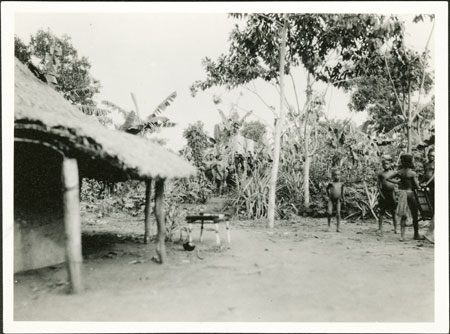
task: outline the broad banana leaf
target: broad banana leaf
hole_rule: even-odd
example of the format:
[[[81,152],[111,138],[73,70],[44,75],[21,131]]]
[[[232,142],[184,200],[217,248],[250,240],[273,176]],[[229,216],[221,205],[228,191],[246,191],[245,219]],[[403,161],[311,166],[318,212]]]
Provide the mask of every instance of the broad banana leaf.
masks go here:
[[[160,113],[166,109],[175,98],[177,96],[176,92],[171,93],[156,109],[154,113],[150,114],[146,119],[144,123],[139,116],[139,108],[135,94],[131,92],[131,97],[133,101],[136,111],[132,111],[128,112],[113,103],[109,101],[102,101],[102,103],[117,111],[121,113],[125,116],[125,121],[123,125],[119,127],[119,130],[129,132],[127,133],[137,134],[141,132],[145,129],[151,129],[157,127],[172,127],[177,124],[171,122],[167,117],[157,116]]]
[[[174,91],[165,99],[160,103],[154,111],[151,116],[153,115],[157,115],[161,113],[173,102],[177,95],[176,91]],[[148,122],[148,119],[147,120]]]
[[[369,128],[373,125],[373,121],[372,120],[368,120],[364,122],[363,123],[360,127],[360,132],[367,133],[369,132]]]
[[[217,141],[219,141],[222,135],[222,131],[221,131],[219,123],[218,125],[217,123],[214,127],[214,139]]]
[[[413,120],[420,115],[420,112],[424,109],[433,105],[434,101],[432,100],[431,100],[426,103],[421,105],[418,107],[416,107],[416,109],[411,117],[412,121]]]
[[[140,123],[136,114],[134,111],[132,111],[128,113],[128,114],[123,125],[119,128],[119,130],[128,132],[129,129],[136,128],[140,125]]]
[[[177,123],[171,122],[166,122],[165,124],[164,122],[164,127],[173,127],[177,125]]]
[[[251,109],[250,111],[249,111],[244,115],[240,121],[241,126],[242,125],[247,117],[251,115],[252,113]]]
[[[162,122],[162,123],[169,122],[169,118],[162,116],[160,116],[150,115],[147,119],[149,123],[153,123]]]
[[[150,119],[147,123],[146,121],[143,125],[145,129],[147,129],[151,130],[155,128],[168,127],[173,127],[177,124],[176,123],[170,122],[169,118],[161,116],[154,116]]]
[[[219,113],[226,128],[226,129],[231,130],[231,125],[228,119],[225,115],[223,111],[220,109],[218,109]]]
[[[133,101],[136,111],[136,114],[139,121],[140,121],[140,114],[138,105],[136,96],[131,91],[131,97]]]

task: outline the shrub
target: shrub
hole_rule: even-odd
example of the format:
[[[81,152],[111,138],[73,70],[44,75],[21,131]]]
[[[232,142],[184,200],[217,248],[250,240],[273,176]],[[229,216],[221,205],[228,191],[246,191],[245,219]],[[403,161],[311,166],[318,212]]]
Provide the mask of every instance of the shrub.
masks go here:
[[[243,174],[239,177],[235,177],[235,187],[230,191],[231,197],[228,206],[238,215],[250,219],[259,219],[267,216],[270,175],[270,169],[263,165],[257,164],[253,170],[250,176]]]
[[[137,181],[133,180],[124,182],[112,183],[106,183],[102,181],[98,181],[91,179],[83,179],[81,191],[81,201],[88,205],[85,206],[88,211],[94,212],[100,216],[105,216],[115,212],[125,212],[133,216],[138,216],[144,212],[145,204],[145,183],[141,181]]]

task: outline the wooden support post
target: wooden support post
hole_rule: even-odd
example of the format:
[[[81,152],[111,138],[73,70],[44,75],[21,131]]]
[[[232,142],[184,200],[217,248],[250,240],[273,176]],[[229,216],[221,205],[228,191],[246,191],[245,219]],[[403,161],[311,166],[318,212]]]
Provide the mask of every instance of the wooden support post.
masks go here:
[[[226,223],[227,239],[229,245],[231,242],[231,238],[229,225],[229,221],[227,219]]]
[[[164,199],[164,179],[157,179],[155,182],[155,212],[157,223],[158,234],[157,235],[157,245],[156,249],[159,256],[159,259],[161,264],[165,263],[166,259],[165,238],[166,233],[165,222]]]
[[[192,223],[189,222],[188,227],[188,240],[190,244],[192,241]]]
[[[201,224],[200,237],[199,242],[202,243],[203,237],[204,226],[204,222],[202,220]]]
[[[146,181],[146,189],[145,210],[145,222],[144,243],[147,244],[150,242],[151,232],[151,225],[150,221],[151,209],[151,196],[152,184],[152,180],[151,178],[147,180]]]
[[[219,230],[219,225],[217,221],[215,221],[214,226],[215,224],[215,229],[216,243],[219,247],[221,243],[220,241]]]
[[[82,290],[82,278],[81,269],[82,259],[81,236],[80,211],[79,204],[79,176],[77,160],[75,159],[64,157],[62,165],[63,196],[64,214],[64,219],[66,239],[66,260],[71,293],[80,293]]]

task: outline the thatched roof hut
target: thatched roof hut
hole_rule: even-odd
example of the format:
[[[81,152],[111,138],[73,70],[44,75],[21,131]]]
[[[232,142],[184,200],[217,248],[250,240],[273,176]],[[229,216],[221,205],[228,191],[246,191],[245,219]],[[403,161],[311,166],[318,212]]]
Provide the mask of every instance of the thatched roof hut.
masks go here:
[[[21,63],[16,59],[15,67],[14,198],[14,260],[15,272],[42,267],[66,261],[73,293],[81,291],[81,233],[79,203],[79,190],[81,177],[92,177],[103,180],[118,181],[133,179],[145,180],[147,184],[146,198],[145,241],[149,242],[149,231],[150,199],[152,178],[155,182],[155,214],[157,219],[158,235],[157,251],[161,262],[164,262],[165,255],[164,196],[164,181],[169,178],[186,177],[195,174],[195,168],[177,155],[142,137],[107,129],[91,117],[85,115],[67,101],[51,87],[40,81]]]
[[[113,131],[102,126],[94,119],[82,113],[52,88],[39,80],[21,63],[16,58],[15,71],[15,137],[33,139],[45,143],[55,145],[67,155],[77,157],[81,175],[89,177],[97,177],[115,180],[132,179],[187,177],[195,173],[194,167],[173,153],[156,144],[137,136],[122,132]]]

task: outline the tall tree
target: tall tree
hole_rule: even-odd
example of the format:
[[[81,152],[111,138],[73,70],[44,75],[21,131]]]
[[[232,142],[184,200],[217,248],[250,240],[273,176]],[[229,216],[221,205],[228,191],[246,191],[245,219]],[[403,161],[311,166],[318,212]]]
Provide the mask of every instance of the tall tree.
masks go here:
[[[14,49],[15,57],[19,59],[22,63],[26,64],[27,63],[31,60],[31,53],[28,47],[19,37],[15,36],[14,39]]]
[[[412,125],[418,118],[422,118],[425,113],[424,109],[426,105],[420,103],[423,93],[427,94],[433,86],[433,79],[428,67],[429,59],[428,45],[434,27],[434,23],[423,52],[417,52],[405,46],[403,39],[398,39],[380,49],[379,53],[374,55],[368,64],[365,77],[356,84],[352,92],[350,108],[356,111],[367,110],[372,122],[376,124],[376,129],[380,132],[387,132],[397,128],[403,128],[407,144],[407,151],[411,154],[413,139],[417,134]],[[415,95],[417,101],[413,101]]]
[[[28,46],[27,47],[29,53],[37,59],[41,68],[45,74],[50,74],[56,78],[56,88],[63,93],[66,99],[77,105],[94,106],[95,104],[93,98],[95,94],[99,92],[100,82],[92,77],[89,72],[91,67],[89,60],[85,56],[79,57],[78,52],[72,44],[69,36],[65,35],[58,37],[49,30],[45,31],[41,29],[36,34],[32,35]],[[30,56],[27,60],[31,60]]]
[[[206,149],[210,147],[209,137],[204,129],[204,123],[199,120],[197,123],[191,124],[185,129],[183,133],[183,137],[187,140],[187,146],[191,149],[192,158],[196,167],[200,167],[203,162],[203,155]]]
[[[41,80],[51,85],[64,96],[67,100],[78,107],[83,113],[94,116],[101,124],[106,125],[112,124],[112,120],[109,116],[109,110],[97,107],[93,98],[95,94],[99,92],[100,86],[99,81],[91,77],[89,71],[91,66],[87,58],[83,57],[79,58],[77,51],[71,43],[70,38],[65,35],[60,38],[56,36],[49,30],[38,30],[37,33],[31,36],[30,44],[26,45],[19,37],[15,36],[15,57],[28,66],[29,69]]]
[[[284,103],[285,89],[284,85],[285,77],[284,69],[285,65],[285,61],[287,32],[287,27],[286,16],[284,14],[282,26],[280,33],[281,43],[279,53],[279,80],[280,102],[278,117],[275,123],[273,157],[273,165],[272,165],[269,194],[268,213],[268,226],[272,228],[274,227],[275,214],[276,190],[278,175],[281,145],[281,137],[284,119],[285,118],[284,107]]]
[[[391,38],[402,39],[403,26],[397,18],[378,15],[332,14],[288,14],[286,18],[287,34],[285,65],[282,73],[289,76],[295,92],[294,103],[284,102],[289,109],[295,109],[298,115],[308,114],[311,110],[311,104],[313,100],[313,85],[318,80],[346,89],[350,88],[355,80],[365,74],[367,65],[378,48]],[[280,35],[283,23],[281,14],[233,14],[234,17],[245,17],[246,25],[241,29],[237,25],[230,35],[230,47],[227,55],[221,55],[215,62],[206,57],[202,62],[208,77],[204,80],[196,81],[190,89],[194,96],[198,90],[205,90],[213,86],[224,86],[230,89],[240,86],[244,86],[256,79],[260,78],[277,87],[280,85],[280,52],[282,39]],[[308,158],[312,155],[309,144],[311,135],[314,131],[306,117],[303,125],[305,164],[304,163],[305,191],[307,195],[309,187],[308,171],[310,162]],[[301,65],[308,71],[305,103],[300,103],[299,94],[292,69]],[[283,123],[279,122],[280,114],[275,113],[276,122],[282,127]],[[309,207],[309,196],[305,196],[305,206]]]
[[[388,132],[399,126],[402,122],[400,106],[397,101],[395,94],[390,85],[389,79],[381,76],[379,77],[368,77],[358,80],[351,94],[351,100],[349,104],[349,109],[356,112],[367,111],[370,122],[378,132]]]

